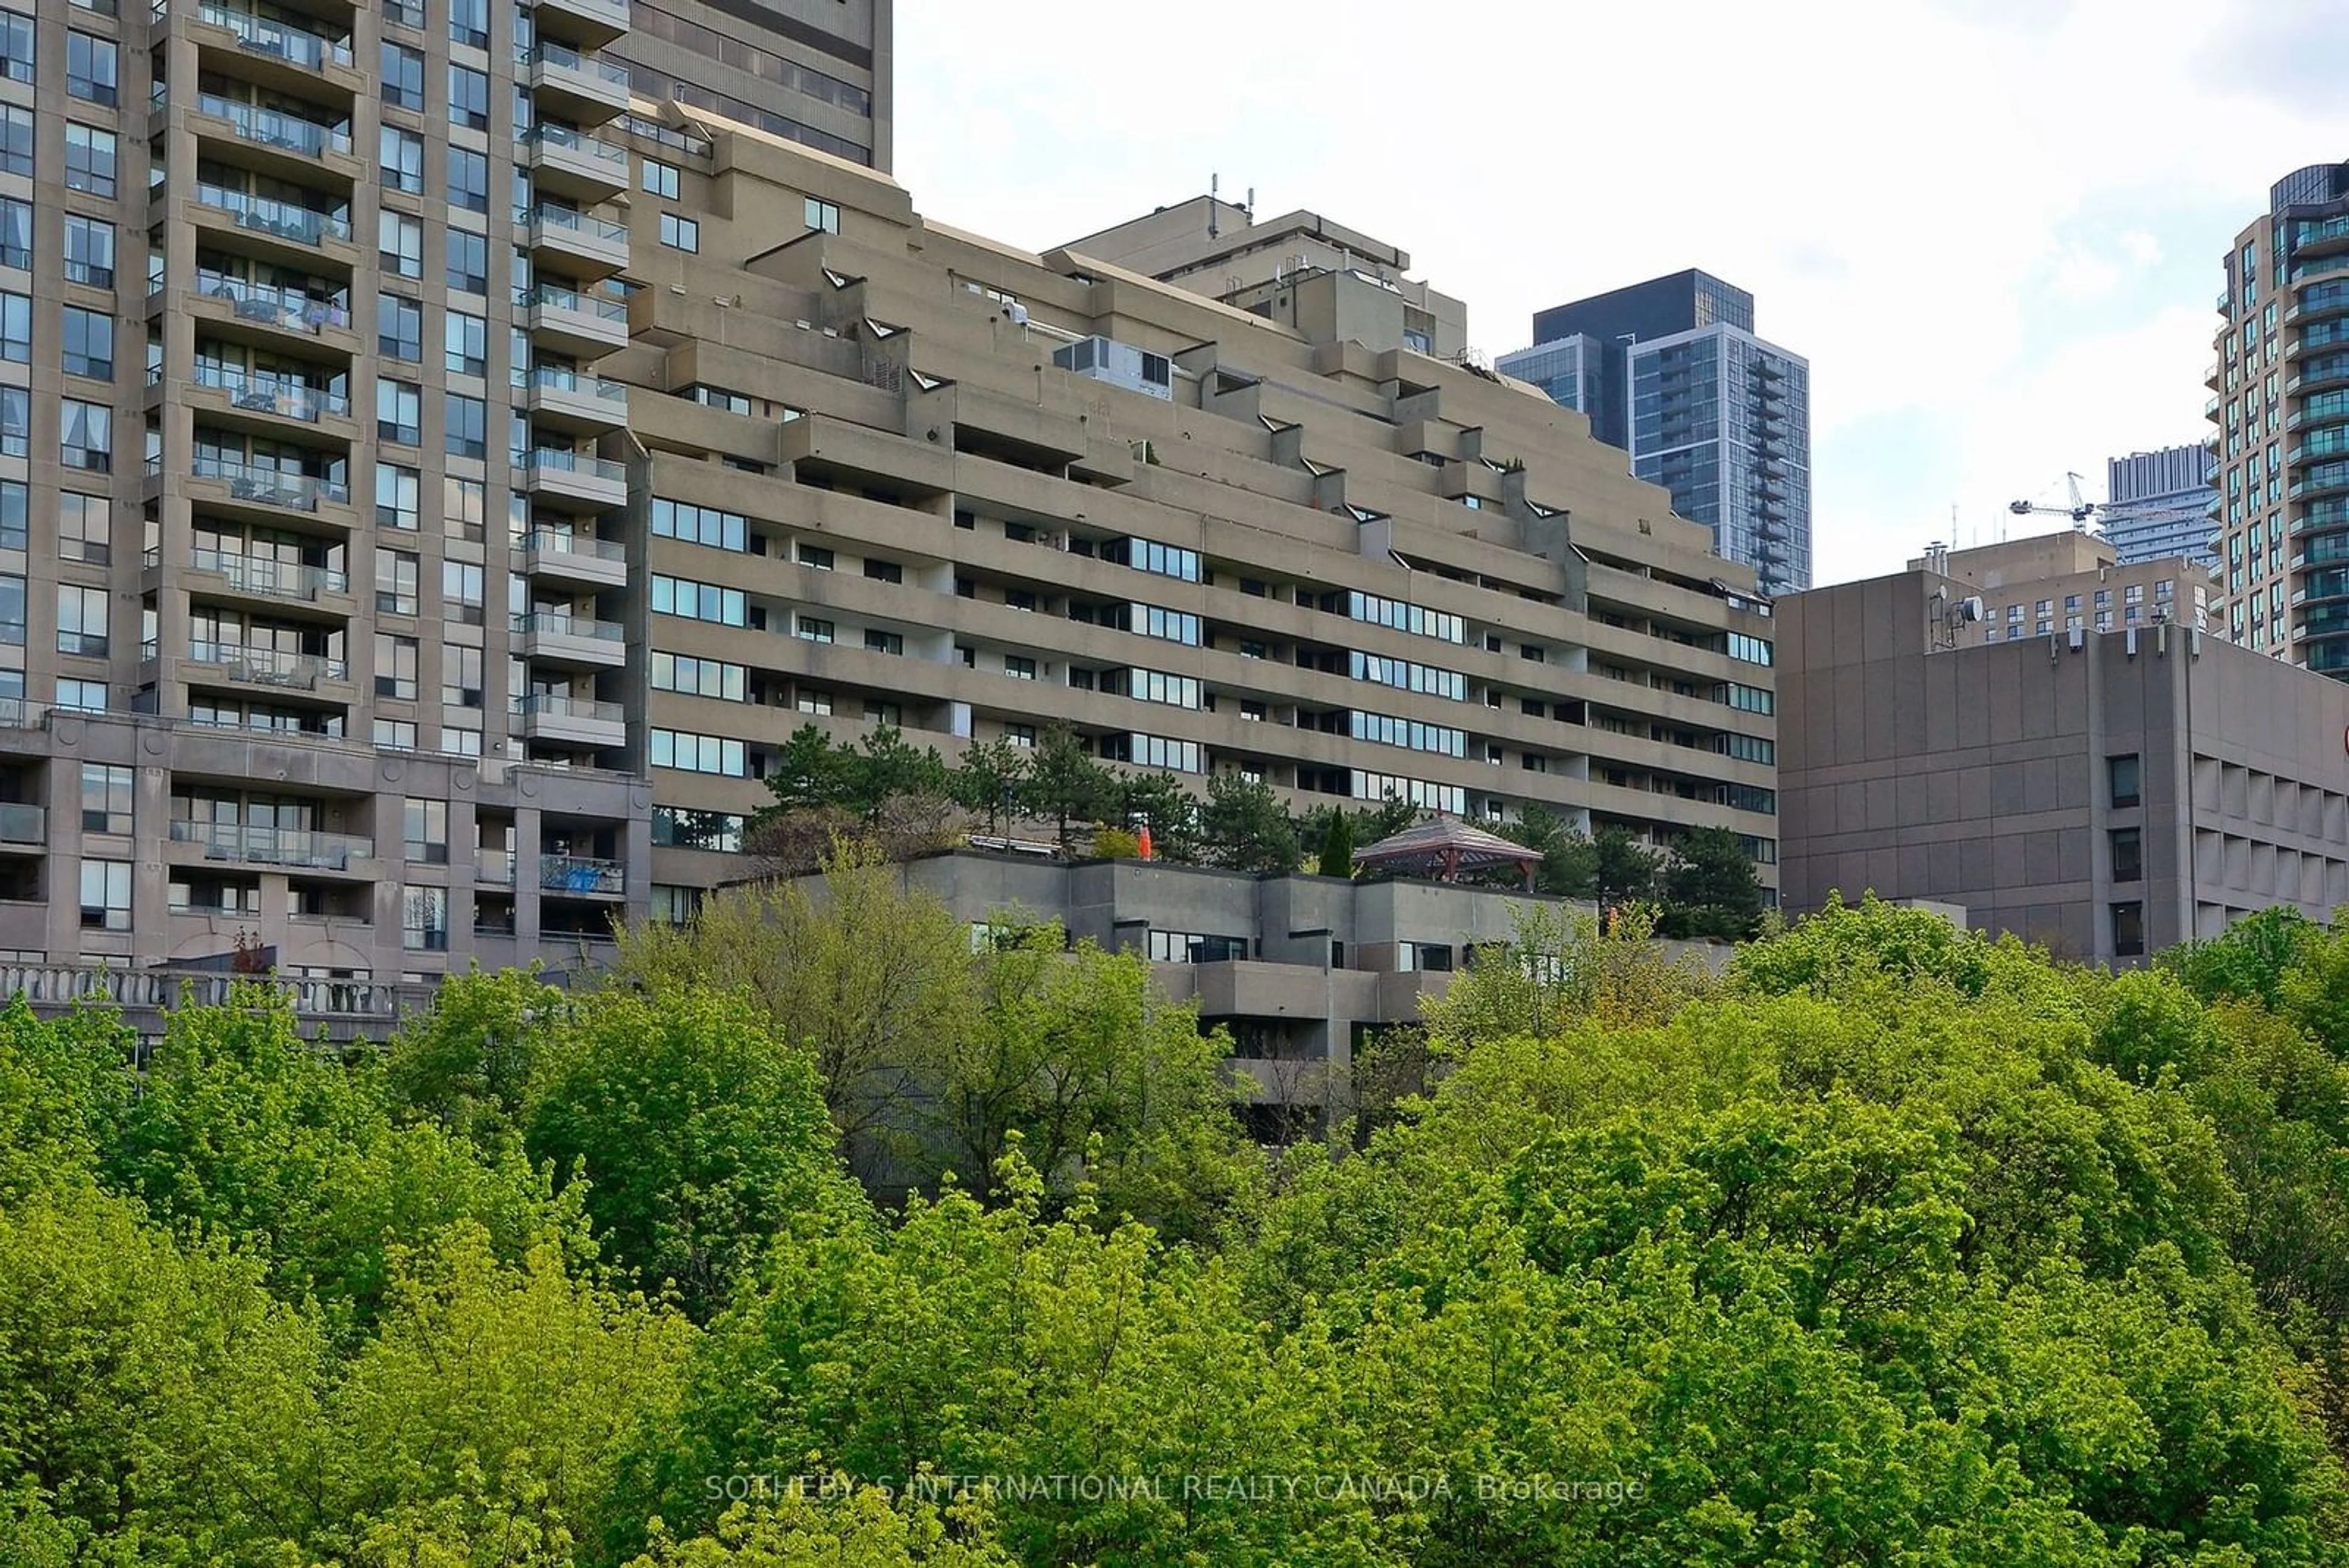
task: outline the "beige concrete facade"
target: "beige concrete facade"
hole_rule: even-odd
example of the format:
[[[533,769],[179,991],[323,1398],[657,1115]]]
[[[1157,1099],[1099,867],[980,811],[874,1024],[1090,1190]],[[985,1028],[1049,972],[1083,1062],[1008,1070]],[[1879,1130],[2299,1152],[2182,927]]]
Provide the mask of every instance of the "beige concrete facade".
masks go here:
[[[1931,571],[1966,586],[1983,606],[1980,622],[1951,627],[1956,639],[1988,643],[2084,629],[2098,632],[2171,623],[2209,631],[2220,624],[2218,580],[2209,570],[2189,559],[2166,559],[2121,564],[2108,541],[2083,531],[2066,530],[1963,550],[1932,549],[1906,564],[1908,571]]]
[[[631,383],[630,437],[645,450],[640,493],[655,604],[641,625],[656,662],[712,660],[744,701],[651,692],[658,899],[731,875],[729,859],[683,846],[706,831],[723,837],[769,797],[760,776],[794,727],[812,720],[845,737],[883,720],[951,752],[961,739],[1029,741],[1051,719],[1071,721],[1104,757],[1203,781],[1225,769],[1263,776],[1303,806],[1392,794],[1482,819],[1506,819],[1537,801],[1585,822],[1620,822],[1660,842],[1698,823],[1733,827],[1774,874],[1770,621],[1747,573],[1705,553],[1706,531],[1671,517],[1664,492],[1630,479],[1575,413],[1462,368],[1281,326],[1070,251],[1036,256],[921,221],[899,188],[832,161],[746,134],[720,137],[697,202],[707,212],[698,255],[639,245],[629,348],[605,371]],[[721,588],[711,620],[659,613],[663,578]],[[801,226],[806,201],[837,208],[837,233]],[[678,538],[682,506],[724,547]]]
[[[1194,198],[1073,241],[1065,249],[1290,324],[1321,310],[1352,310],[1361,317],[1346,335],[1377,348],[1409,347],[1435,358],[1456,360],[1467,348],[1465,304],[1406,275],[1412,264],[1408,252],[1302,209],[1258,222],[1248,208],[1211,195]],[[1302,293],[1278,285],[1325,274],[1333,281]]]
[[[1461,369],[1354,341],[1351,316],[1287,327],[1063,251],[1042,257],[923,222],[902,190],[867,167],[630,93],[630,70],[690,34],[639,42],[612,0],[547,0],[534,7],[306,6],[300,19],[222,0],[119,14],[39,0],[0,73],[0,107],[33,132],[0,157],[0,963],[202,966],[256,944],[288,975],[387,985],[596,940],[617,912],[675,914],[742,866],[729,852],[787,734],[811,719],[845,735],[885,719],[944,749],[1071,719],[1103,755],[1136,765],[1257,771],[1303,803],[1400,794],[1487,818],[1537,800],[1663,838],[1696,822],[1732,826],[1775,861],[1769,623],[1744,576],[1582,432],[1581,418]],[[873,113],[885,119],[888,5],[799,7],[871,34]]]
[[[1975,929],[2012,931],[2082,959],[2125,964],[2276,903],[2322,917],[2349,898],[2349,690],[2178,623],[2056,632],[1985,646],[1952,629],[1975,626],[1953,612],[1979,585],[1933,572],[1913,571],[1778,600],[1785,902],[1791,911],[1817,909],[1831,892],[1961,904]]]

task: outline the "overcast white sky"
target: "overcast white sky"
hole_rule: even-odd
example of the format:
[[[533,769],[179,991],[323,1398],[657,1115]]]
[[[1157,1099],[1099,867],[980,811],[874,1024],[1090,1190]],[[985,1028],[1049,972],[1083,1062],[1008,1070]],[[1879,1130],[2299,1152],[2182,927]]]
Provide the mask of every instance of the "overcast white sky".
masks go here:
[[[2100,500],[2106,456],[2199,439],[2221,254],[2287,171],[2349,155],[2349,0],[1287,0],[1279,5],[1219,0],[898,0],[897,176],[926,215],[1036,250],[1205,191],[1216,172],[1228,198],[1254,186],[1264,215],[1307,207],[1407,249],[1416,275],[1468,301],[1470,341],[1490,357],[1525,344],[1534,309],[1693,265],[1754,293],[1759,333],[1812,363],[1816,570],[1822,583],[1893,569],[1930,538],[1993,538],[2012,498],[2057,499],[2068,469]]]

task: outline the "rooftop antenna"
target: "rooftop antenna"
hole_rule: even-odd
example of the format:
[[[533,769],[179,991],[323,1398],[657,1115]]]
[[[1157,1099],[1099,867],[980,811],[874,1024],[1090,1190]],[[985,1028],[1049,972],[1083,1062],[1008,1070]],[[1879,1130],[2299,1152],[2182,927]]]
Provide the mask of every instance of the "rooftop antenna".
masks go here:
[[[1253,186],[1247,188],[1247,192],[1246,212],[1251,223],[1253,223],[1253,212],[1256,199]]]
[[[1219,204],[1219,173],[1211,173],[1211,196],[1208,218],[1208,237],[1212,240],[1219,237],[1218,208]]]

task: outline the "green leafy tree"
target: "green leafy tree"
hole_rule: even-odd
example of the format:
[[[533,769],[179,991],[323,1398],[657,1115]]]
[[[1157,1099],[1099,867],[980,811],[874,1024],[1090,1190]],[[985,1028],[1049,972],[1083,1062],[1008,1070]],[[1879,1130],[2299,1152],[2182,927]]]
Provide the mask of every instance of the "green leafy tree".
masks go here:
[[[1209,778],[1206,801],[1199,817],[1204,857],[1210,865],[1260,874],[1285,875],[1296,869],[1300,850],[1296,824],[1272,785],[1235,773],[1219,773]]]
[[[850,1483],[843,1477],[836,1492],[826,1485],[779,1486],[774,1502],[739,1505],[717,1521],[709,1534],[680,1542],[661,1530],[627,1568],[1016,1568],[1019,1561],[988,1539],[993,1522],[982,1499],[971,1498],[945,1508],[916,1496],[899,1505],[881,1488]]]
[[[854,1154],[868,1155],[910,1124],[912,1106],[941,1051],[967,1024],[974,981],[968,931],[934,894],[904,886],[895,871],[868,847],[835,842],[823,862],[820,886],[781,881],[725,889],[706,898],[684,928],[643,922],[619,935],[614,976],[661,998],[705,988],[733,992],[753,1005],[773,1033],[808,1052],[833,1124]]]
[[[1497,830],[1502,836],[1537,851],[1542,857],[1537,868],[1536,889],[1548,895],[1581,899],[1593,898],[1597,890],[1597,851],[1592,840],[1549,809],[1536,803],[1526,805],[1519,820],[1501,826]]]
[[[551,1163],[565,1183],[585,1182],[585,1208],[608,1257],[650,1292],[671,1285],[697,1320],[718,1309],[769,1238],[797,1214],[838,1200],[833,1136],[813,1064],[742,998],[721,992],[679,988],[651,995],[615,990],[585,997],[564,1023],[530,1116],[527,1141],[532,1158]]]
[[[835,744],[824,731],[810,722],[796,728],[777,753],[766,780],[778,809],[785,812],[833,808],[855,812],[864,804],[862,769],[854,747]]]
[[[39,1021],[20,995],[0,1012],[0,1205],[53,1181],[91,1171],[101,1150],[111,1148],[132,1103],[133,1080],[126,1070],[131,1042],[116,1014],[95,1009],[79,1009],[54,1021]]]
[[[1086,752],[1082,739],[1063,721],[1048,725],[1038,740],[1021,797],[1023,812],[1054,823],[1056,842],[1065,850],[1073,846],[1072,827],[1097,820],[1115,805],[1116,784],[1112,774]]]
[[[1661,929],[1666,935],[1685,939],[1744,940],[1755,934],[1765,905],[1757,870],[1738,835],[1726,828],[1704,827],[1689,830],[1677,844],[1671,866],[1663,876]]]
[[[2321,940],[2323,929],[2295,909],[2279,906],[2236,921],[2220,936],[2206,940],[2182,943],[2162,953],[2156,961],[2178,974],[2182,981],[2207,1003],[2230,997],[2255,1001],[2273,1012],[2282,1007],[2282,983],[2286,971],[2298,966],[2305,954]]]
[[[570,1002],[564,992],[544,981],[535,969],[451,975],[435,991],[429,1010],[404,1024],[389,1043],[385,1058],[385,1079],[393,1100],[406,1113],[425,1117],[488,1148],[519,1133],[533,1080]]]

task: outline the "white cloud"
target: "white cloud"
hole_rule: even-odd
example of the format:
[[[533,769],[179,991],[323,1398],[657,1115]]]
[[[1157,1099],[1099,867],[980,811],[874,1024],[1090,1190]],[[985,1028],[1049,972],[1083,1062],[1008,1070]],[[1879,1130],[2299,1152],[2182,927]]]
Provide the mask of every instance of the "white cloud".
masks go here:
[[[1507,0],[1432,12],[1423,4],[1361,0],[1341,8],[1198,0],[1178,11],[1056,0],[986,6],[905,0],[898,19],[898,173],[926,213],[1037,248],[1204,191],[1215,171],[1230,195],[1254,185],[1266,213],[1308,206],[1411,250],[1418,274],[1469,301],[1472,340],[1490,353],[1521,345],[1534,309],[1670,270],[1700,265],[1756,293],[1761,332],[1808,356],[1813,367],[1821,569],[1830,576],[1899,564],[1924,519],[1946,520],[1952,465],[1996,489],[2197,434],[2219,256],[2282,172],[2342,152],[2313,97],[2259,98],[2256,80],[2212,63],[2271,0],[2219,0],[2199,6],[2117,0],[1982,7],[1952,0],[1688,0],[1679,6],[1603,7]],[[1876,452],[1865,476],[1826,467],[1839,435],[1893,422],[1924,446],[1906,467]],[[2183,298],[2141,296],[2165,256],[2210,260]]]

